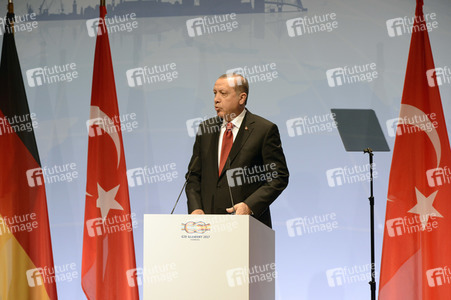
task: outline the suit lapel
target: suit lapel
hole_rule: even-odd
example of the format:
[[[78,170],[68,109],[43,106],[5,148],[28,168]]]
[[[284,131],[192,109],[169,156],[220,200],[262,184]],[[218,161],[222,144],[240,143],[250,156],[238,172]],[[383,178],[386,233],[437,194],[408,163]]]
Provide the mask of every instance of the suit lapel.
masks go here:
[[[222,120],[218,118],[218,122],[213,125],[212,127],[213,133],[210,134],[211,138],[210,145],[209,149],[211,149],[210,157],[211,161],[211,166],[213,166],[215,176],[218,176],[219,171],[218,160],[218,149],[220,132],[221,130]]]

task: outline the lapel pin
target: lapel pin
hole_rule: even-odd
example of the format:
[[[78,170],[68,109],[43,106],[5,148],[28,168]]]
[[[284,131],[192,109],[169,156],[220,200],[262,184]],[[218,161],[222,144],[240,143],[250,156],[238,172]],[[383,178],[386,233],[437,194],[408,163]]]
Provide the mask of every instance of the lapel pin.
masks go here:
[[[245,130],[248,130],[248,128],[249,127],[245,126]]]

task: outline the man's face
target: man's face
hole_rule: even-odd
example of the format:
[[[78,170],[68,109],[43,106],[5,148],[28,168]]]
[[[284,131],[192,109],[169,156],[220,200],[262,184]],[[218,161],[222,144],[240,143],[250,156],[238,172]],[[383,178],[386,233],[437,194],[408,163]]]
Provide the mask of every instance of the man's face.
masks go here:
[[[218,116],[226,120],[226,121],[230,121],[240,114],[245,107],[246,93],[237,94],[234,87],[230,86],[228,78],[219,78],[215,83],[213,91],[215,96],[214,99],[215,110],[216,110]],[[233,78],[234,81],[237,85],[236,79],[237,78]]]

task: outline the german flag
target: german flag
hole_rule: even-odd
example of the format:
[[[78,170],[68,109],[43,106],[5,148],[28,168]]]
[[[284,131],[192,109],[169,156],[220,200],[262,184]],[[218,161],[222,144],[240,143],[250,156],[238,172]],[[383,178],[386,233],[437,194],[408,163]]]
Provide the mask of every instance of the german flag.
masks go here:
[[[33,128],[33,121],[30,114],[14,38],[14,20],[13,5],[9,2],[4,31],[0,69],[0,190],[0,299],[57,299],[56,285],[44,181]]]

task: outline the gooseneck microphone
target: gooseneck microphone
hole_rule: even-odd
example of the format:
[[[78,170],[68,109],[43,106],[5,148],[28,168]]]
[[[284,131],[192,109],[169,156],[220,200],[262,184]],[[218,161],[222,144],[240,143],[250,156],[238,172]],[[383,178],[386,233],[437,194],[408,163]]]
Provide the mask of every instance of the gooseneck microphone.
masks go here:
[[[230,158],[227,158],[226,165],[227,172],[226,170],[226,172],[228,189],[229,190],[230,200],[232,205],[233,211],[231,214],[231,215],[235,215],[236,214],[236,210],[234,206],[235,205],[234,203],[233,196],[231,190],[231,188],[229,182],[229,176],[227,176],[227,175],[230,170]],[[231,176],[230,177],[231,179]]]
[[[187,175],[186,181],[185,182],[180,192],[173,208],[170,214],[174,214],[173,213],[178,203],[182,193],[186,186],[189,180],[191,174],[193,170],[196,165],[199,158],[200,157],[196,156],[191,166]]]

